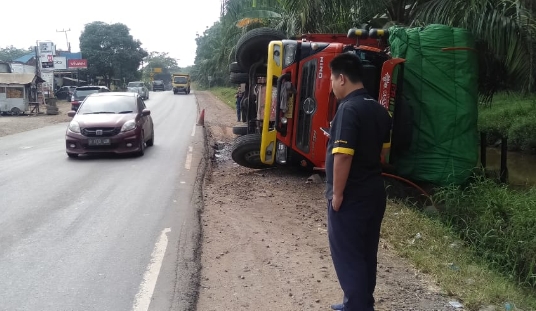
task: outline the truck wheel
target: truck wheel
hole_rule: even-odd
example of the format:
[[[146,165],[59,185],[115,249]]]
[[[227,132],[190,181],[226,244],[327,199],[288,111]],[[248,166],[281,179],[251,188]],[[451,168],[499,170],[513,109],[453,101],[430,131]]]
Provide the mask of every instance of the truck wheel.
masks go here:
[[[233,147],[231,154],[232,159],[238,164],[244,167],[255,169],[261,169],[270,167],[269,165],[262,163],[260,158],[261,134],[247,134],[236,138]]]
[[[232,62],[234,63],[230,63],[229,68],[230,73],[243,73],[244,71],[240,65],[236,62]]]
[[[238,136],[242,136],[247,134],[247,126],[235,126],[232,128],[233,134],[234,134]]]
[[[267,57],[268,50],[268,46],[271,41],[278,41],[283,39],[286,37],[284,33],[271,28],[262,27],[264,28],[260,28],[252,29],[238,40],[236,52],[236,59],[242,68],[250,68],[255,63]]]
[[[244,96],[240,103],[241,107],[241,116],[242,122],[246,122],[248,118],[247,119],[248,113],[248,104],[249,100],[247,96]]]
[[[230,73],[230,82],[234,84],[239,84],[246,83],[249,81],[249,77],[247,73]]]

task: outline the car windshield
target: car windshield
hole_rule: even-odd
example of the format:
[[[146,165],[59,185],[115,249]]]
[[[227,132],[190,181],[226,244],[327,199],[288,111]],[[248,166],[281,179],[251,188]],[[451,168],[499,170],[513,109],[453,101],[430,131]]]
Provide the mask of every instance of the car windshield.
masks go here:
[[[158,85],[164,84],[163,83],[163,81],[157,81],[159,80],[155,81],[154,80],[153,84]]]
[[[181,84],[186,84],[187,82],[187,78],[185,77],[175,77],[174,79],[174,83]]]
[[[87,96],[91,94],[99,92],[99,89],[76,89],[75,94],[76,97],[82,97]]]
[[[128,87],[142,87],[144,86],[143,83],[144,82],[129,82],[128,85]]]
[[[115,95],[111,96],[93,96],[87,97],[80,108],[78,112],[80,114],[106,114],[133,113],[137,113],[137,107],[136,102],[134,97],[130,96],[122,96]]]

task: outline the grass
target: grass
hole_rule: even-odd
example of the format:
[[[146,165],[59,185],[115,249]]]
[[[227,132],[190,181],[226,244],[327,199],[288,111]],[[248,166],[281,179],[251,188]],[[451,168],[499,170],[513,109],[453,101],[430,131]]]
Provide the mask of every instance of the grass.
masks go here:
[[[234,109],[236,109],[236,100],[235,98],[236,90],[235,88],[225,87],[214,87],[207,90],[209,91],[215,95],[219,99],[230,107]]]
[[[236,100],[234,96],[235,96],[236,92],[236,88],[230,87],[226,87],[218,86],[209,88],[203,87],[195,83],[192,83],[192,88],[199,90],[208,91],[209,91],[219,99],[230,107],[234,109],[236,109]]]
[[[468,310],[478,310],[484,306],[491,305],[501,306],[508,302],[524,310],[536,310],[536,188],[522,191],[516,191],[487,179],[476,177],[472,184],[466,187],[447,187],[440,190],[434,195],[436,209],[432,209],[433,213],[424,213],[408,203],[395,203],[388,207],[382,229],[382,236],[394,246],[398,253],[412,261],[418,269],[433,276],[446,294],[459,297]]]
[[[536,147],[536,95],[522,95],[514,93],[500,93],[495,96],[491,107],[480,106],[479,111],[479,130],[484,131],[488,133],[488,144],[493,144],[498,141],[501,137],[507,137],[509,149],[517,151],[535,151]]]
[[[501,306],[508,302],[523,310],[536,310],[536,296],[528,290],[489,267],[487,263],[473,251],[472,247],[456,237],[456,233],[436,218],[431,218],[418,211],[400,203],[388,204],[382,228],[382,236],[393,245],[398,253],[412,261],[419,270],[432,276],[447,296],[457,296],[464,305],[466,310],[478,310],[482,307],[490,305]]]

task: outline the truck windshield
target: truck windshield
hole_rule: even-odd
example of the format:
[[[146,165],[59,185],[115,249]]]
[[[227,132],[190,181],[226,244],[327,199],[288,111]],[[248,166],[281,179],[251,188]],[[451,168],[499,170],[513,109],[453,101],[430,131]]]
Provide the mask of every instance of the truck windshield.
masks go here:
[[[187,83],[187,79],[186,77],[182,77],[178,76],[180,77],[175,77],[174,79],[174,83],[179,84],[185,84]]]

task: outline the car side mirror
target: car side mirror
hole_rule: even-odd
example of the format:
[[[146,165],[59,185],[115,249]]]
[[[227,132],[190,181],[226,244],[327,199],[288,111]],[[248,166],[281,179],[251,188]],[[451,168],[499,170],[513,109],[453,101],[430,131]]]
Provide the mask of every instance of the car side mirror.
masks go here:
[[[70,111],[66,114],[70,117],[74,117],[76,115],[76,111]]]
[[[149,116],[151,113],[149,109],[143,109],[142,114],[142,116]]]

